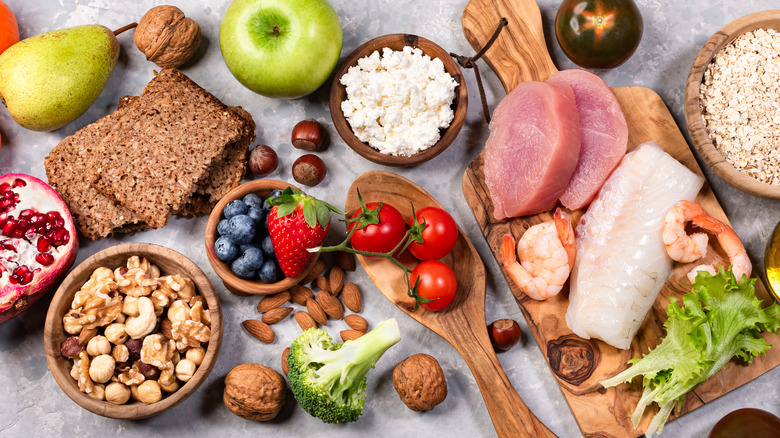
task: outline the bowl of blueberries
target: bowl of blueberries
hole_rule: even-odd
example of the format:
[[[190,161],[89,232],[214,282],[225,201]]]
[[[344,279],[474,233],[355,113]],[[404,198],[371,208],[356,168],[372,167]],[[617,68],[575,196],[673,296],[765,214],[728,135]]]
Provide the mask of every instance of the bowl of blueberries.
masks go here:
[[[208,260],[229,291],[239,295],[265,295],[283,291],[300,282],[314,266],[319,254],[315,255],[307,268],[298,277],[290,278],[284,276],[277,262],[267,228],[267,218],[271,207],[267,200],[279,195],[287,187],[298,188],[285,182],[267,179],[251,181],[240,185],[225,195],[211,212],[206,226],[205,243]]]

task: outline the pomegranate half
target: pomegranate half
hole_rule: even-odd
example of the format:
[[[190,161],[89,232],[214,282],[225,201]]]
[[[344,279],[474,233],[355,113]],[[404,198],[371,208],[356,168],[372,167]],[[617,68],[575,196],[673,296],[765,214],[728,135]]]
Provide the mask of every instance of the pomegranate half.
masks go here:
[[[74,263],[78,249],[78,237],[72,217],[65,203],[52,187],[35,177],[23,174],[5,174],[0,177],[0,324],[21,313],[53,286]]]

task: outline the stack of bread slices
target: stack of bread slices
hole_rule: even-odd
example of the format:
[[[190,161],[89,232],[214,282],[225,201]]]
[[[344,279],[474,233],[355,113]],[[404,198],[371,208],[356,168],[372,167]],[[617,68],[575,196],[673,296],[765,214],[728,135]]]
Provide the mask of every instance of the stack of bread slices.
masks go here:
[[[165,68],[150,81],[140,96],[122,98],[116,111],[62,140],[45,159],[47,177],[69,207],[80,233],[94,241],[114,233],[123,233],[164,226],[172,214],[187,216],[205,216],[227,192],[238,185],[245,172],[247,150],[255,135],[255,125],[251,115],[239,107],[227,106],[175,68]]]

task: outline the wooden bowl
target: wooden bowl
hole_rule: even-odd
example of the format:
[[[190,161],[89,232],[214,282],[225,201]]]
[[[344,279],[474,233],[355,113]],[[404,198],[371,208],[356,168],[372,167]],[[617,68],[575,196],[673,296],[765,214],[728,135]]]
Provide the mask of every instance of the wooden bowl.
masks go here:
[[[210,214],[205,231],[205,243],[208,260],[217,274],[222,280],[228,290],[237,295],[264,295],[276,293],[285,290],[298,283],[310,272],[319,256],[318,252],[300,276],[293,278],[286,277],[282,280],[275,283],[264,283],[259,280],[249,280],[240,278],[232,272],[229,265],[217,258],[214,249],[214,243],[218,237],[217,228],[219,221],[223,218],[222,213],[226,204],[233,200],[240,199],[250,193],[254,193],[265,199],[276,189],[282,190],[288,187],[297,188],[296,186],[277,180],[262,179],[250,181],[240,185],[226,194],[215,207]]]
[[[127,243],[108,248],[93,255],[76,267],[63,281],[53,297],[46,316],[44,332],[44,344],[47,362],[53,376],[66,395],[83,408],[102,416],[119,419],[140,419],[158,414],[180,403],[197,390],[209,374],[216,362],[222,339],[222,318],[219,298],[207,277],[199,267],[183,255],[175,251],[161,246],[145,243]],[[70,335],[64,331],[63,316],[69,310],[75,294],[88,279],[94,270],[99,267],[108,267],[112,269],[126,265],[127,259],[134,255],[147,258],[152,263],[158,266],[163,274],[173,274],[180,273],[189,277],[194,281],[198,294],[205,299],[211,318],[211,335],[203,361],[191,379],[176,391],[163,397],[161,401],[150,404],[132,401],[122,405],[115,405],[108,402],[95,400],[79,390],[77,383],[70,375],[73,361],[61,355],[61,345]]]
[[[383,165],[399,167],[409,167],[428,161],[442,152],[454,141],[463,125],[467,113],[468,95],[466,85],[458,65],[444,49],[427,39],[412,34],[390,34],[375,38],[365,43],[354,50],[341,65],[335,76],[330,93],[330,111],[336,129],[347,145],[360,155],[369,160]],[[454,112],[454,118],[449,127],[441,132],[441,137],[438,142],[429,148],[409,156],[396,156],[384,154],[358,139],[353,132],[341,109],[341,104],[346,98],[346,87],[339,82],[341,78],[350,67],[357,65],[358,60],[386,47],[396,51],[402,50],[404,46],[408,46],[421,49],[423,53],[442,61],[445,69],[458,83],[454,100],[451,106]]]
[[[748,194],[769,199],[780,200],[780,186],[760,182],[741,172],[724,159],[708,136],[703,120],[699,105],[699,91],[706,71],[715,55],[719,50],[744,33],[760,28],[770,28],[780,31],[780,10],[758,12],[742,17],[729,23],[712,36],[699,52],[691,68],[686,84],[684,100],[684,111],[686,122],[693,145],[705,163],[722,179],[734,187]]]

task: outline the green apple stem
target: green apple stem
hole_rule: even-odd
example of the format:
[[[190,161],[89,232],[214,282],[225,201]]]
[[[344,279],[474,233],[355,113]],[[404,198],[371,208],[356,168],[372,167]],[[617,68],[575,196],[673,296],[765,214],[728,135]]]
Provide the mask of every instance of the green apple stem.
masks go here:
[[[117,36],[122,33],[130,29],[136,28],[138,24],[135,22],[133,22],[116,30],[113,32],[115,36]]]
[[[278,26],[275,25],[273,28],[273,36],[277,37],[281,34],[280,33]]]

